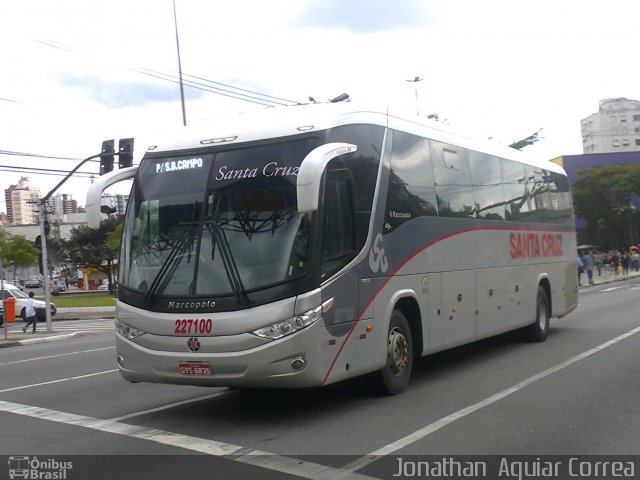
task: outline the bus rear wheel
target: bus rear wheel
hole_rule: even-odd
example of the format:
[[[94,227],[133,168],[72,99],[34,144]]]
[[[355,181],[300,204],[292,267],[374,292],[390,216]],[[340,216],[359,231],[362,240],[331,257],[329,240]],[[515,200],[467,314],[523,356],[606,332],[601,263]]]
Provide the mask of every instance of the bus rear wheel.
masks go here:
[[[377,373],[377,386],[381,393],[388,395],[395,395],[405,391],[408,387],[412,369],[413,359],[412,337],[408,322],[402,311],[398,310],[394,310],[392,314],[389,326],[387,338],[387,354],[386,363],[382,370]]]
[[[548,297],[545,290],[541,285],[538,288],[536,303],[536,315],[534,323],[527,327],[525,330],[526,339],[531,342],[542,342],[546,340],[549,330],[550,311]]]

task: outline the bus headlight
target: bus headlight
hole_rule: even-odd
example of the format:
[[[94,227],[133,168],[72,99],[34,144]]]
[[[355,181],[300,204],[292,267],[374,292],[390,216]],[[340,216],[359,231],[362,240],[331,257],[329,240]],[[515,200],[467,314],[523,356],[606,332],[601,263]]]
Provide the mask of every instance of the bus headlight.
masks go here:
[[[281,321],[254,331],[252,333],[260,337],[272,340],[278,339],[290,334],[294,333],[318,321],[322,317],[323,309],[322,305],[287,320]]]
[[[115,321],[116,331],[121,335],[129,340],[132,340],[140,336],[145,334],[146,332],[131,326],[121,321],[116,319]]]

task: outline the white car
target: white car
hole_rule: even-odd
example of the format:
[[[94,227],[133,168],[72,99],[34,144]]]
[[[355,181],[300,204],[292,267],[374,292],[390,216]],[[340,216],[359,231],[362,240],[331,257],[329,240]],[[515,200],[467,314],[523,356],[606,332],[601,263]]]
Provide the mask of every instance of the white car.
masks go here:
[[[16,300],[15,309],[16,320],[19,317],[25,319],[25,310],[26,302],[29,297],[15,285],[4,282],[4,288],[1,292],[1,296],[3,300],[13,296]],[[40,300],[34,300],[35,302],[36,314],[38,321],[46,321],[45,307],[46,305],[44,301]],[[56,309],[55,304],[51,303],[50,305],[52,318],[56,313]]]

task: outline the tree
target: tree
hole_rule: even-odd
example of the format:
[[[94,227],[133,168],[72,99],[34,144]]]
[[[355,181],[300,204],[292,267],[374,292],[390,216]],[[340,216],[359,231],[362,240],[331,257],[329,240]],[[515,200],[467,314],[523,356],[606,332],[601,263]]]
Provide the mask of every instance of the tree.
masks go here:
[[[82,265],[103,272],[107,275],[110,291],[112,290],[113,284],[114,262],[117,257],[118,252],[109,246],[108,235],[116,230],[117,222],[114,218],[101,222],[99,229],[92,229],[87,226],[81,226],[72,230],[70,239],[64,242],[63,246],[72,262],[78,265]]]
[[[69,260],[69,255],[66,248],[66,244],[64,239],[53,236],[49,236],[51,237],[47,237],[47,250],[48,264],[53,265],[67,263]]]
[[[586,226],[579,234],[579,243],[590,243],[605,247],[626,248],[630,245],[635,244],[640,240],[638,228],[640,221],[640,210],[634,206],[634,202],[640,193],[640,164],[610,166],[579,170],[577,180],[573,186],[573,196],[576,215],[586,220]]]
[[[36,264],[38,260],[39,251],[34,244],[21,235],[12,235],[0,228],[0,255],[2,255],[3,264],[5,268],[13,268],[13,276],[16,277],[18,268],[25,268]]]
[[[542,128],[541,128],[535,132],[527,137],[511,144],[509,146],[517,150],[521,150],[524,148],[537,142],[541,139],[540,134]]]

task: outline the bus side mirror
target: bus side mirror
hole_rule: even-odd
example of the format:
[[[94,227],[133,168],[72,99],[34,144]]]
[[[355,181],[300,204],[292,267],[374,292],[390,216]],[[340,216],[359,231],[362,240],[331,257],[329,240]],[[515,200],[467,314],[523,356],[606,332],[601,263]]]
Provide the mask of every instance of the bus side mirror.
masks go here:
[[[344,143],[330,143],[318,147],[310,152],[303,160],[300,166],[297,178],[297,204],[298,212],[302,214],[314,212],[318,209],[318,203],[321,179],[327,164],[333,159],[341,155],[352,153],[357,150],[357,146],[352,144]]]
[[[139,167],[135,166],[111,172],[100,177],[94,181],[89,188],[85,205],[87,216],[87,220],[89,228],[95,229],[99,228],[101,219],[102,193],[107,187],[124,180],[133,179]]]

